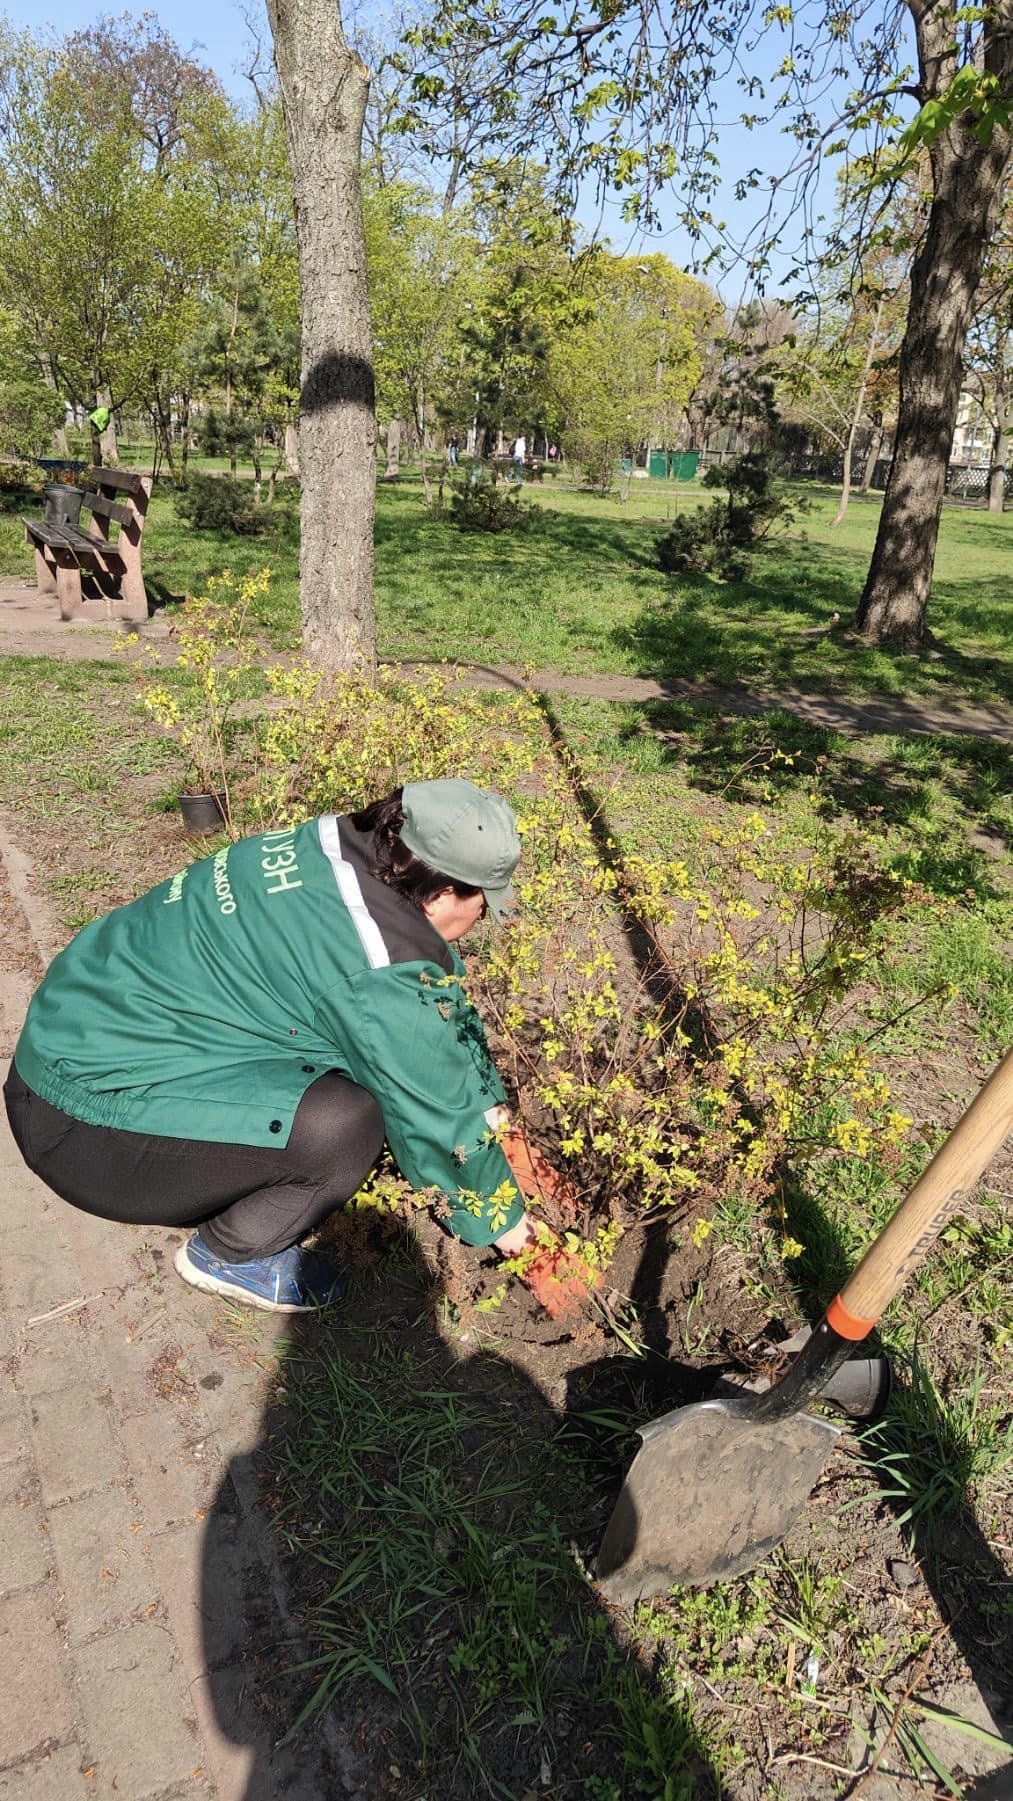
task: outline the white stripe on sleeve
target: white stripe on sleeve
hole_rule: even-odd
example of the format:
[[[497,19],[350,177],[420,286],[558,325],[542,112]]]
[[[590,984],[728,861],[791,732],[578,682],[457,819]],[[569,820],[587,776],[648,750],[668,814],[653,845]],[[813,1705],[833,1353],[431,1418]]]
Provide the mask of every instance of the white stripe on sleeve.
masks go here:
[[[389,967],[390,958],[379,927],[366,905],[355,870],[343,856],[336,815],[325,815],[319,819],[319,835],[322,848],[330,864],[342,898],[347,908],[371,968]]]

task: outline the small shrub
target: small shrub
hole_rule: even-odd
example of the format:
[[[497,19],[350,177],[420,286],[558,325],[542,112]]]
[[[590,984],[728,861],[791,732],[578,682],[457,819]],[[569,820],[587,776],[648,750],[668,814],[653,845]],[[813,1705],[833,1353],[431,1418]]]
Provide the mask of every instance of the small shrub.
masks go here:
[[[207,593],[188,601],[176,629],[178,653],[174,678],[168,679],[161,665],[143,654],[137,667],[143,686],[143,706],[185,759],[182,793],[219,793],[223,799],[226,829],[234,840],[239,834],[233,820],[231,793],[232,757],[235,735],[234,709],[244,693],[246,675],[256,662],[256,647],[245,630],[251,607],[268,589],[270,573],[266,568],[234,580],[230,570],[207,580]]]
[[[203,454],[211,456],[225,456],[235,459],[252,455],[256,442],[256,428],[253,420],[241,413],[219,414],[213,409],[209,409],[201,419],[198,429],[198,447]]]
[[[197,529],[246,535],[256,535],[263,531],[265,522],[263,511],[253,503],[250,485],[230,476],[195,473],[188,477],[187,484],[174,495],[177,514]]]
[[[488,471],[478,468],[471,470],[464,484],[455,487],[450,500],[450,512],[455,523],[462,529],[496,534],[525,529],[533,522],[535,510],[522,502],[520,483],[502,480],[496,470]]]
[[[44,455],[58,426],[63,423],[65,409],[62,400],[41,382],[30,378],[0,380],[0,454],[22,458],[28,458]]]
[[[726,499],[717,501],[695,514],[679,516],[657,546],[658,562],[666,572],[716,573],[725,579],[741,579],[748,569],[747,553],[766,537],[775,524],[788,524],[795,512],[778,489],[769,456],[761,451],[742,454],[723,466],[712,466],[703,474],[701,486],[726,489]]]

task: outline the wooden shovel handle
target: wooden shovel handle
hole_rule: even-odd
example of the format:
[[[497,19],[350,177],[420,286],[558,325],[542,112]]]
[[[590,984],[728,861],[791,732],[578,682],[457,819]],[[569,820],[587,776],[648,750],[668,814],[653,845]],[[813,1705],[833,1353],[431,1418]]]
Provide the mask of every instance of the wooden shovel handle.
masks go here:
[[[1008,1052],[940,1149],[827,1311],[826,1320],[840,1336],[854,1340],[864,1338],[929,1250],[949,1217],[967,1197],[1013,1127],[1013,1053]]]

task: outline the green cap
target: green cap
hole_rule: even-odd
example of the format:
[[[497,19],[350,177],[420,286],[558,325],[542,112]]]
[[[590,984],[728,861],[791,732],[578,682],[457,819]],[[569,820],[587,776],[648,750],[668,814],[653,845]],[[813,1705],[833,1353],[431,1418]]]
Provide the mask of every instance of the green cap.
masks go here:
[[[518,862],[521,848],[514,813],[504,798],[460,778],[405,783],[402,794],[403,823],[399,837],[406,848],[438,872],[483,891],[491,913],[499,920],[508,915],[515,899],[509,880]]]

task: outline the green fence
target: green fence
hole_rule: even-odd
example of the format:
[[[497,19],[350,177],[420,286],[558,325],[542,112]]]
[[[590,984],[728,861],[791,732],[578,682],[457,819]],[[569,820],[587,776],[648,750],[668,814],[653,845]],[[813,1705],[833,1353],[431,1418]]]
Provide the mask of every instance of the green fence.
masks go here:
[[[648,473],[651,478],[660,479],[670,479],[682,482],[692,481],[696,477],[701,454],[698,450],[676,451],[657,449],[649,452]]]

